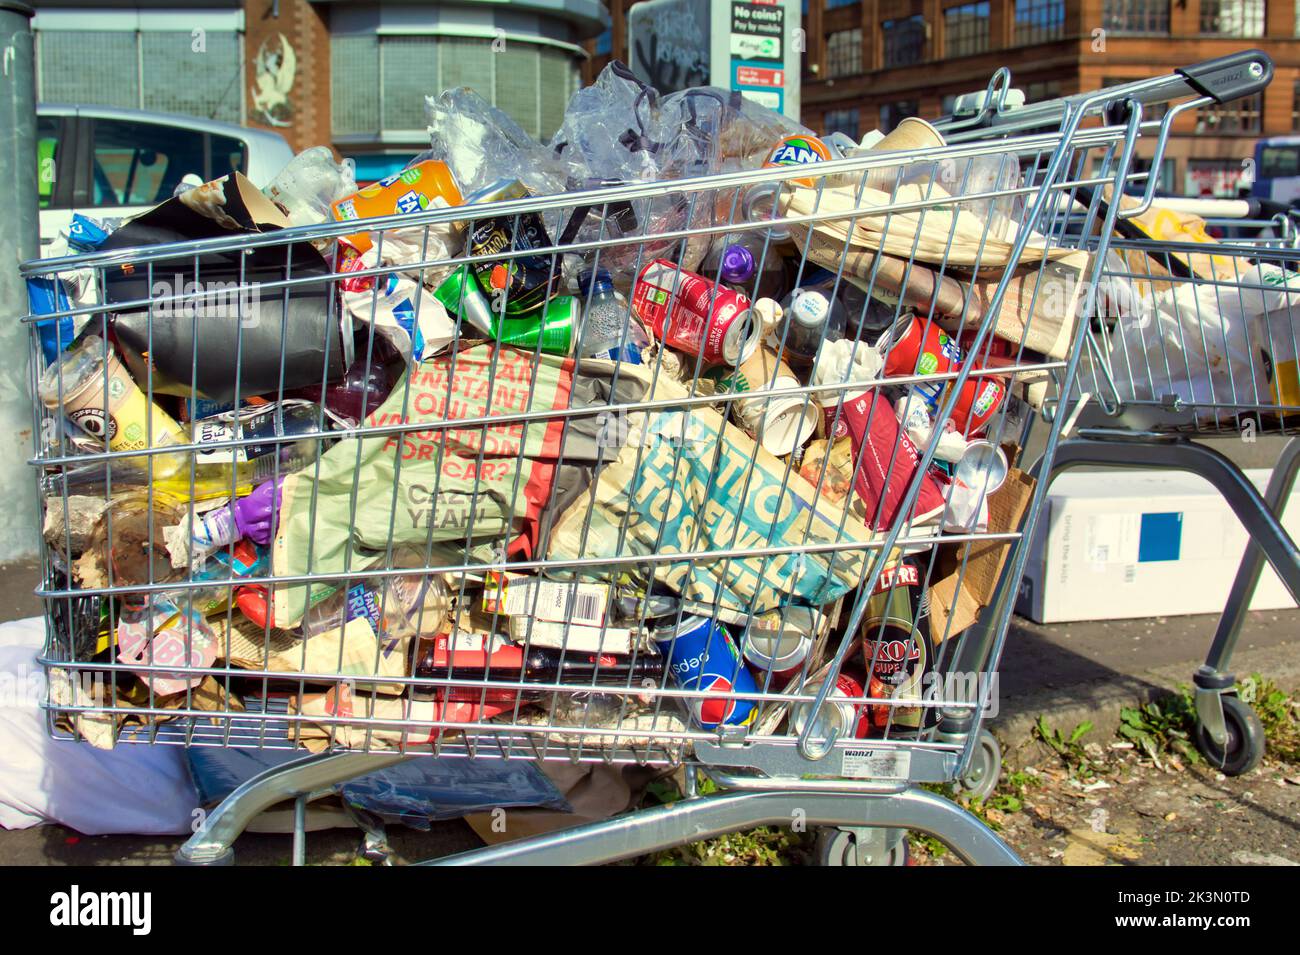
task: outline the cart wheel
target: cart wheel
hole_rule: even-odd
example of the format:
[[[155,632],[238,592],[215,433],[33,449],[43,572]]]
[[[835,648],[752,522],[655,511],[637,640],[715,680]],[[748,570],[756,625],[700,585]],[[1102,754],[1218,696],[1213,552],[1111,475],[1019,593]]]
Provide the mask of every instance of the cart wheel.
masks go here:
[[[1261,721],[1253,709],[1234,695],[1222,695],[1221,699],[1227,734],[1226,744],[1222,747],[1214,741],[1204,727],[1198,722],[1196,740],[1198,748],[1210,764],[1225,774],[1231,776],[1241,775],[1255,768],[1262,758],[1265,746],[1265,736]]]
[[[1000,744],[990,731],[981,730],[966,775],[957,781],[959,787],[974,798],[982,801],[992,794],[999,780],[1002,764],[1002,756]]]
[[[856,838],[853,832],[836,828],[822,828],[818,833],[816,844],[818,864],[824,866],[857,866]],[[910,852],[905,832],[902,838],[874,864],[881,866],[908,866],[910,859]]]

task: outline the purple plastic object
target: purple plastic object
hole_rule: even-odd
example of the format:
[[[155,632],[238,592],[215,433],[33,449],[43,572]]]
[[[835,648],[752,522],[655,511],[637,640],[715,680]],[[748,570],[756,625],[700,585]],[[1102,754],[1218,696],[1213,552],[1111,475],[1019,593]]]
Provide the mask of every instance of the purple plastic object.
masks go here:
[[[723,281],[729,284],[742,284],[751,280],[755,272],[755,260],[750,250],[740,245],[731,245],[724,250],[722,255],[720,276]]]
[[[236,525],[242,537],[262,546],[269,545],[275,532],[280,502],[280,486],[285,478],[281,477],[278,481],[272,480],[259,485],[252,493],[236,501],[232,506]]]

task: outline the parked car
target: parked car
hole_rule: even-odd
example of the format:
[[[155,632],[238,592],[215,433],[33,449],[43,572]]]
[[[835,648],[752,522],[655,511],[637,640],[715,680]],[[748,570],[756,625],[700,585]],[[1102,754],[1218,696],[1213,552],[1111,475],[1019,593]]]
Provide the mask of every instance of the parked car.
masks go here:
[[[75,212],[102,218],[134,216],[171,197],[181,179],[191,172],[205,182],[237,169],[260,187],[270,181],[294,155],[287,141],[277,133],[191,117],[109,107],[41,104],[37,108],[37,145],[41,243],[45,247],[67,226]]]

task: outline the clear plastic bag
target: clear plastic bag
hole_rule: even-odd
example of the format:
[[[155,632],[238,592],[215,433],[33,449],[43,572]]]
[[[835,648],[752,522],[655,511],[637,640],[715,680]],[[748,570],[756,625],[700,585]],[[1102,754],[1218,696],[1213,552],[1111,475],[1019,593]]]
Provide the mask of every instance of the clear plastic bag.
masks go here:
[[[324,146],[317,146],[305,150],[296,155],[262,191],[267,197],[283,206],[294,226],[317,224],[331,220],[331,203],[356,192],[355,163],[350,158],[336,164],[331,148]]]

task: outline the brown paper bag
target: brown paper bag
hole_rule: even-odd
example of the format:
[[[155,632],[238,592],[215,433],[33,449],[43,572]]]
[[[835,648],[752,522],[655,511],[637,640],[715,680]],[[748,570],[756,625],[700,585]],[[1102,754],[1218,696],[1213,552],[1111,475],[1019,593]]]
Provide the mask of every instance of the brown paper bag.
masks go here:
[[[874,288],[898,296],[903,304],[928,314],[932,307],[941,325],[950,331],[977,327],[986,314],[1002,274],[978,274],[972,279],[959,279],[892,256],[882,255],[877,267],[875,252],[853,245],[846,247],[844,239],[818,229],[808,238],[805,233],[798,241],[806,241],[810,261],[837,273],[843,260],[845,278],[864,291]],[[1072,333],[1081,311],[1091,255],[1086,251],[1073,251],[1047,263],[1026,265],[1016,272],[999,308],[993,331],[996,336],[1059,361],[1067,358]]]

